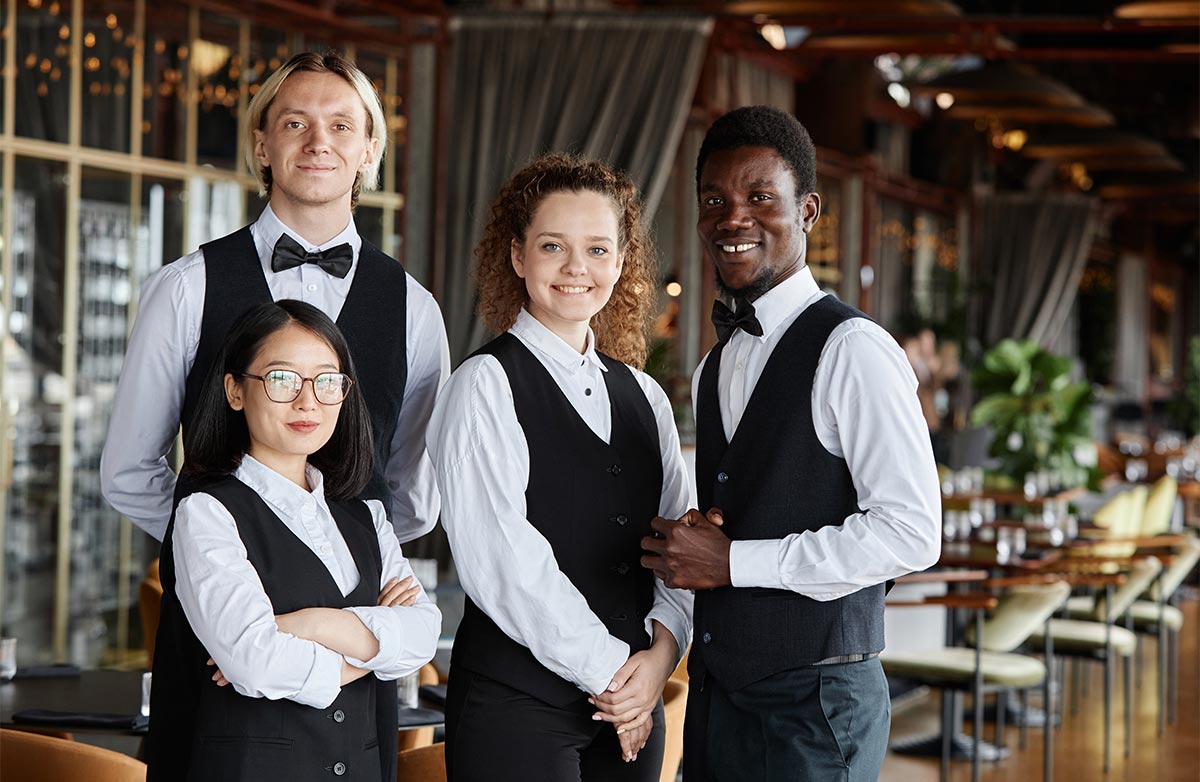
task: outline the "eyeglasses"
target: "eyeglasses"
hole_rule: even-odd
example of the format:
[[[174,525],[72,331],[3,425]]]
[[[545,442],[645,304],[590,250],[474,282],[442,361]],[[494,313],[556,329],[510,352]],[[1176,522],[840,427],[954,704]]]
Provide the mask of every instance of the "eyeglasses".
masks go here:
[[[322,405],[337,405],[344,400],[354,382],[344,373],[322,373],[312,378],[306,378],[291,370],[272,370],[263,376],[246,373],[238,373],[243,377],[257,379],[263,382],[266,394],[271,401],[279,403],[290,403],[299,397],[307,380],[312,382],[315,398]]]

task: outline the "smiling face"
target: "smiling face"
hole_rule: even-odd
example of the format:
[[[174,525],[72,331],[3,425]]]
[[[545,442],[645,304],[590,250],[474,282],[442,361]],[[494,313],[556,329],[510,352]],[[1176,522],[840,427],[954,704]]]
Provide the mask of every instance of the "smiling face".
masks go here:
[[[227,374],[224,380],[227,400],[232,408],[244,412],[250,439],[248,454],[281,474],[288,475],[302,469],[307,457],[325,445],[335,431],[341,405],[324,405],[317,402],[311,382],[304,382],[300,395],[293,402],[282,403],[269,400],[262,380]],[[325,372],[341,372],[337,355],[330,345],[314,333],[294,323],[289,323],[266,338],[245,373],[266,377],[273,370],[293,370],[308,379]]]
[[[254,131],[255,155],[259,165],[271,168],[271,208],[286,222],[286,216],[299,210],[336,205],[349,211],[351,193],[356,176],[368,169],[375,153],[377,143],[369,136],[367,111],[354,87],[339,75],[328,72],[296,71],[284,81],[267,111],[263,127]]]
[[[819,217],[820,202],[818,194],[810,193],[797,197],[795,175],[778,152],[768,147],[740,147],[715,152],[705,161],[700,180],[700,200],[697,230],[706,253],[715,265],[719,282],[726,293],[752,301],[805,266],[806,235]]]
[[[527,306],[530,314],[570,344],[577,345],[581,334],[585,334],[591,318],[607,304],[621,273],[623,257],[619,244],[619,229],[616,211],[609,197],[591,191],[552,193],[544,198],[534,213],[523,241],[512,240],[511,259],[516,274],[524,279],[529,299]]]

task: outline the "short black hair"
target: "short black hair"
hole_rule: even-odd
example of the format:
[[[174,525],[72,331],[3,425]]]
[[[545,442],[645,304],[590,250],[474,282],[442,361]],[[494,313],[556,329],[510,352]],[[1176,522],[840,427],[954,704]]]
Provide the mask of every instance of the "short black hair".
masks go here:
[[[326,342],[337,355],[340,370],[354,381],[342,405],[334,432],[324,447],[309,456],[308,461],[322,472],[326,497],[341,501],[357,496],[366,485],[372,473],[373,451],[369,412],[359,387],[348,345],[342,332],[330,318],[313,305],[287,299],[261,304],[244,313],[234,324],[205,378],[197,407],[187,428],[184,444],[185,459],[182,471],[188,477],[203,483],[231,474],[251,445],[244,412],[234,410],[228,405],[224,385],[225,374],[237,376],[247,371],[267,338],[289,324],[296,324]]]
[[[815,147],[807,130],[793,115],[771,106],[757,105],[735,109],[718,118],[708,130],[698,154],[695,171],[697,196],[700,192],[700,179],[705,162],[712,153],[749,146],[769,147],[775,150],[791,168],[796,181],[797,197],[816,191],[816,158]]]

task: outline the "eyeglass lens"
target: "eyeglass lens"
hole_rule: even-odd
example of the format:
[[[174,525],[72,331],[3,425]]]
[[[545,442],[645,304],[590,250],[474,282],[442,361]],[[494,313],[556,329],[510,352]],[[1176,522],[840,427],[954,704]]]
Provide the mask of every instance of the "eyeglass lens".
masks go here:
[[[299,373],[289,370],[271,370],[263,378],[268,397],[274,402],[292,402],[302,393],[304,379]],[[323,404],[332,405],[343,401],[349,384],[347,376],[341,373],[322,373],[312,379],[314,391],[317,401]]]

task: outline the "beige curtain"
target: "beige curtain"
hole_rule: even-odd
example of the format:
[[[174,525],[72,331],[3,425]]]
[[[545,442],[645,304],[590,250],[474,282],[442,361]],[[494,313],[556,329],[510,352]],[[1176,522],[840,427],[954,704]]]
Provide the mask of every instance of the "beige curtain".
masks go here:
[[[712,25],[710,18],[687,16],[621,18],[602,15],[540,15],[506,13],[456,16],[451,22],[452,47],[447,145],[448,151],[443,306],[453,359],[460,360],[486,338],[474,315],[475,294],[469,278],[473,252],[497,190],[517,168],[544,151],[568,151],[600,159],[628,172],[644,193],[648,217],[653,215],[666,183],[695,93]]]
[[[1067,193],[1002,193],[982,196],[976,201],[974,241],[971,255],[974,279],[979,293],[975,298],[976,323],[985,350],[1006,337],[1034,340],[1051,350],[1068,324],[1078,288],[1099,223],[1098,204],[1093,198]]]

